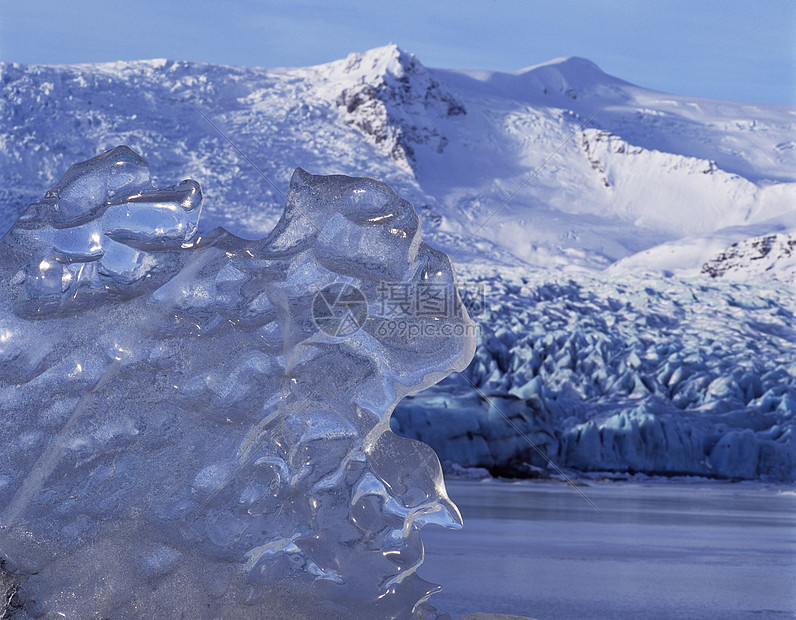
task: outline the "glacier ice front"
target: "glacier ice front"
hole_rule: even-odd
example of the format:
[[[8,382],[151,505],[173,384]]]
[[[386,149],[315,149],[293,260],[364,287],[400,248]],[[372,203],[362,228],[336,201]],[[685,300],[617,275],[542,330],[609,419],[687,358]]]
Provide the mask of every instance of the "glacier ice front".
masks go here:
[[[198,237],[202,192],[193,180],[162,190],[153,189],[147,162],[127,147],[120,147],[71,167],[59,184],[29,208],[0,243],[0,582],[7,591],[0,601],[21,617],[170,617],[303,618],[446,617],[427,601],[436,588],[415,574],[424,556],[419,529],[428,522],[457,528],[461,516],[446,495],[438,459],[427,445],[392,434],[388,421],[396,402],[467,366],[475,346],[472,324],[457,294],[450,259],[421,242],[419,221],[411,205],[377,180],[294,172],[283,216],[272,233],[260,241],[244,241],[221,229]],[[399,329],[379,319],[378,307],[385,284],[405,286],[436,286],[449,292],[448,304],[408,320],[416,329]]]

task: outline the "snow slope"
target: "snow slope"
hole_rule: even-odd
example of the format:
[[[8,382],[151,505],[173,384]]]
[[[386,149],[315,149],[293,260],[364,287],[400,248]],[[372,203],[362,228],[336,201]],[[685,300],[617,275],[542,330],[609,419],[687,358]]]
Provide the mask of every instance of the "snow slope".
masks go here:
[[[197,178],[207,193],[206,228],[221,224],[233,232],[256,236],[272,228],[291,172],[297,165],[317,173],[369,174],[386,181],[417,206],[441,246],[453,251],[474,232],[489,257],[539,266],[572,265],[599,268],[659,244],[730,229],[729,244],[761,233],[745,229],[763,225],[781,232],[796,227],[796,110],[790,107],[688,98],[646,90],[605,74],[595,64],[580,58],[561,59],[513,73],[426,69],[416,57],[394,46],[386,46],[324,65],[297,69],[242,68],[162,60],[75,66],[1,65],[0,136],[0,196],[5,226],[70,164],[124,142],[144,154],[163,175]],[[485,227],[478,227],[511,196]],[[690,267],[699,267],[710,256],[698,257]],[[554,153],[529,183],[523,183]],[[671,267],[660,257],[661,269]]]
[[[422,220],[424,239],[451,255],[465,282],[486,285],[489,313],[478,319],[486,335],[467,377],[511,413],[530,418],[524,432],[550,457],[571,468],[793,479],[791,421],[796,394],[794,382],[793,284],[784,283],[793,268],[787,256],[771,255],[763,270],[754,251],[735,252],[726,273],[739,284],[701,274],[704,265],[733,246],[753,250],[756,237],[796,235],[796,109],[788,106],[700,99],[651,91],[606,74],[587,59],[565,57],[513,73],[428,69],[415,56],[391,45],[315,67],[264,69],[157,60],[73,66],[0,65],[0,218],[4,229],[71,165],[121,143],[135,148],[166,179],[193,178],[201,183],[205,198],[200,234],[220,225],[245,238],[258,238],[271,230],[281,212],[290,174],[298,166],[317,174],[369,175],[384,181],[414,204]],[[526,452],[528,445],[461,376],[396,415],[396,425],[433,443],[445,458],[507,472],[543,462]]]

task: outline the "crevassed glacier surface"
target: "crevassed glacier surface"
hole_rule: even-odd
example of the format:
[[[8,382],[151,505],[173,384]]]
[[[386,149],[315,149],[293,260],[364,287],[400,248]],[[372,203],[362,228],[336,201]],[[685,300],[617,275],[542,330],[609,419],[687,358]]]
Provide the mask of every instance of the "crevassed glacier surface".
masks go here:
[[[745,283],[703,278],[666,278],[637,274],[493,272],[470,267],[459,287],[480,303],[471,315],[477,322],[482,336],[471,366],[426,391],[401,402],[390,420],[398,433],[429,443],[443,460],[463,466],[488,468],[494,474],[515,476],[556,475],[545,459],[573,472],[612,472],[617,475],[693,476],[785,482],[796,481],[796,327],[796,287],[786,282]]]
[[[203,196],[197,183],[188,180],[168,189],[153,190],[148,163],[125,146],[74,166],[40,202],[32,205],[2,240],[0,251],[0,543],[0,578],[12,611],[22,617],[218,617],[257,618],[445,617],[427,602],[436,588],[415,574],[424,554],[418,530],[427,522],[457,527],[460,513],[446,496],[438,459],[429,446],[391,433],[388,420],[396,402],[467,366],[475,349],[470,320],[455,290],[449,258],[421,242],[419,222],[412,206],[380,181],[339,176],[319,177],[298,169],[293,176],[283,216],[272,233],[261,241],[245,241],[219,228],[200,238],[196,230]],[[414,321],[447,329],[445,337],[416,338],[413,333],[388,329],[378,319],[378,292],[385,284],[436,286],[450,292],[449,303]],[[348,329],[328,330],[336,316]]]

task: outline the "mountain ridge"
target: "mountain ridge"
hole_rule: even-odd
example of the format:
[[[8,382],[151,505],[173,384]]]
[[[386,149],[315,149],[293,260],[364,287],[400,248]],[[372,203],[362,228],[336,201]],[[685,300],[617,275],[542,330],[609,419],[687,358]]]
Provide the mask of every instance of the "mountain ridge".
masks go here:
[[[156,168],[174,176],[198,178],[207,193],[206,226],[222,225],[243,236],[264,235],[274,223],[282,199],[240,153],[279,188],[285,188],[294,166],[325,173],[373,176],[387,181],[416,205],[433,242],[452,253],[474,234],[467,260],[545,267],[602,269],[642,252],[693,237],[696,248],[703,236],[727,229],[730,243],[759,234],[764,221],[777,220],[777,232],[787,232],[796,200],[796,111],[779,106],[698,99],[648,90],[607,74],[588,59],[565,57],[509,73],[426,68],[417,57],[393,44],[324,64],[301,68],[248,68],[160,59],[81,65],[0,65],[0,82],[4,96],[0,108],[0,198],[5,226],[71,163],[125,142],[147,154]],[[647,260],[642,269],[677,272],[686,269],[661,258],[656,264]],[[697,269],[710,257],[699,255],[686,268]]]

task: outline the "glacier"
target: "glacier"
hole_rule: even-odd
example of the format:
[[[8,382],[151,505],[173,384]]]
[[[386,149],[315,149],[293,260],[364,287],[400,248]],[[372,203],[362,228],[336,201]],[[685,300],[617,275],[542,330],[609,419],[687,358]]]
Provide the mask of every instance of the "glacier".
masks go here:
[[[0,615],[19,617],[109,617],[364,618],[447,618],[428,601],[439,588],[416,575],[424,554],[419,530],[428,523],[460,528],[461,516],[446,494],[439,461],[429,446],[392,433],[388,419],[398,401],[466,367],[476,349],[472,323],[456,291],[453,267],[445,255],[422,242],[416,211],[387,185],[373,179],[293,173],[283,215],[267,238],[250,242],[219,228],[200,234],[203,197],[200,185],[192,179],[158,190],[148,163],[131,148],[120,146],[71,167],[53,189],[27,209],[0,241],[0,444]],[[403,318],[413,326],[434,325],[438,336],[417,338],[415,330],[392,330],[379,315],[384,283],[446,291],[446,306],[425,305],[423,315]]]
[[[454,474],[457,466],[486,468],[496,475],[515,477],[562,476],[562,467],[575,477],[580,472],[600,472],[624,475],[698,476],[732,480],[759,479],[780,482],[796,481],[796,441],[793,434],[796,409],[796,301],[792,284],[773,282],[751,283],[642,275],[568,274],[558,275],[503,269],[499,274],[474,267],[460,281],[463,292],[474,292],[481,305],[469,307],[480,329],[479,347],[469,368],[400,403],[391,421],[396,432],[430,443]]]

